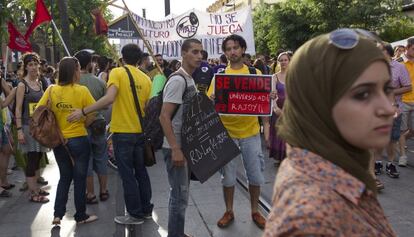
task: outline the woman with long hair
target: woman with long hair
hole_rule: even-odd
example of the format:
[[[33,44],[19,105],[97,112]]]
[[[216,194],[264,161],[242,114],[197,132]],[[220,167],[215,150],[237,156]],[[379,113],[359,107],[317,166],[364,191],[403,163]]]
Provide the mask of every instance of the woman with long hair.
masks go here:
[[[269,151],[269,157],[275,159],[275,165],[277,165],[285,158],[286,154],[286,149],[285,142],[278,136],[276,127],[275,126],[278,119],[281,116],[283,107],[285,100],[285,85],[286,71],[287,71],[291,56],[288,52],[283,52],[278,55],[277,60],[279,64],[280,71],[279,71],[273,75],[272,80],[273,90],[276,91],[277,96],[273,104],[273,110],[270,123],[270,128]]]
[[[95,215],[90,215],[86,214],[86,182],[90,153],[90,143],[87,137],[87,132],[84,119],[70,124],[66,119],[69,114],[75,109],[81,109],[94,103],[95,101],[87,88],[78,84],[80,77],[80,66],[78,60],[72,57],[64,57],[59,63],[58,85],[49,87],[45,92],[38,105],[46,105],[49,98],[51,102],[51,108],[55,115],[60,129],[66,141],[66,145],[61,145],[53,149],[53,152],[60,171],[60,177],[56,193],[54,218],[52,224],[60,224],[61,220],[65,214],[69,190],[72,180],[74,181],[74,199],[76,211],[74,218],[76,222],[81,224],[92,222],[99,218]]]
[[[30,135],[29,126],[29,122],[37,103],[43,95],[43,91],[39,76],[40,76],[39,67],[40,63],[40,59],[38,55],[34,53],[28,53],[23,56],[23,62],[22,67],[23,71],[22,78],[17,87],[16,97],[15,120],[16,124],[17,136],[19,144],[19,148],[26,160],[25,172],[26,180],[31,202],[41,203],[45,203],[49,201],[45,196],[49,195],[48,191],[38,188],[37,181],[38,176],[36,172],[40,167],[40,161],[43,154],[48,149],[42,146]]]

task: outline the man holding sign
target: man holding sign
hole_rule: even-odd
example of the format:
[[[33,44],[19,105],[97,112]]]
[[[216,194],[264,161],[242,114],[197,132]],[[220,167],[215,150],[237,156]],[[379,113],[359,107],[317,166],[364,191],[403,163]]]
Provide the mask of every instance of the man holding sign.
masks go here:
[[[253,221],[259,228],[263,229],[265,225],[266,219],[258,212],[258,204],[260,193],[260,187],[264,182],[264,177],[263,173],[264,167],[264,159],[261,146],[260,127],[257,115],[247,116],[227,116],[221,115],[221,119],[225,127],[235,142],[240,148],[247,177],[249,184],[249,189],[251,205],[251,212]],[[229,64],[223,74],[262,74],[257,70],[254,71],[243,63],[243,56],[247,47],[245,39],[238,35],[230,35],[224,39],[222,46],[223,51],[229,61]],[[217,225],[222,228],[226,227],[234,221],[233,204],[234,188],[236,181],[237,161],[234,159],[222,168],[222,180],[225,204],[226,204],[226,211],[223,216],[218,222]],[[216,80],[214,79],[211,84],[208,93],[213,100],[215,97]],[[268,117],[262,117],[264,127],[265,137],[268,138],[269,130],[269,126]],[[270,89],[267,95],[270,99]]]
[[[185,159],[181,145],[181,129],[183,125],[183,106],[181,106],[195,95],[196,89],[194,80],[191,76],[196,69],[200,66],[202,58],[202,45],[200,41],[196,39],[188,39],[184,41],[181,49],[182,61],[182,67],[178,69],[176,73],[171,75],[166,84],[163,93],[163,103],[160,116],[160,122],[164,132],[165,137],[163,146],[163,150],[170,187],[168,226],[168,237],[183,236],[189,236],[184,233],[185,215],[185,211],[188,204],[190,175],[187,163]]]

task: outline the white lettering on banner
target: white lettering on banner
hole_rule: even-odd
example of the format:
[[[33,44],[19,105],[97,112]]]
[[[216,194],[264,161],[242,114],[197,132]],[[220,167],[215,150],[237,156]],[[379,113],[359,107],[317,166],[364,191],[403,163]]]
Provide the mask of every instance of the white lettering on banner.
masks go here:
[[[255,54],[255,50],[251,12],[250,7],[237,11],[225,13],[216,13],[212,14],[195,10],[191,10],[178,16],[162,21],[152,21],[133,14],[133,18],[141,29],[144,36],[153,50],[154,54],[162,54],[165,59],[175,59],[181,57],[181,46],[184,40],[188,38],[194,38],[198,39],[202,42],[204,51],[205,49],[211,58],[217,58],[223,53],[221,49],[224,38],[229,35],[233,34],[237,34],[243,37],[247,43],[247,48],[246,53]],[[137,43],[145,52],[149,52],[140,38]]]

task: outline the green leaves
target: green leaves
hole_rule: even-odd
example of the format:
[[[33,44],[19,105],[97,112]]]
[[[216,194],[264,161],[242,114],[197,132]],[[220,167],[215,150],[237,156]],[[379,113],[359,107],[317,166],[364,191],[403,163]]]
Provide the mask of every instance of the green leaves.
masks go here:
[[[271,54],[282,48],[294,50],[311,38],[317,35],[329,32],[337,28],[348,27],[363,28],[378,33],[385,41],[393,41],[414,35],[414,28],[413,19],[404,16],[401,12],[402,0],[339,0],[335,1],[329,0],[290,0],[284,2],[275,4],[271,7],[265,4],[255,9],[253,15],[255,35],[256,51],[259,53]]]

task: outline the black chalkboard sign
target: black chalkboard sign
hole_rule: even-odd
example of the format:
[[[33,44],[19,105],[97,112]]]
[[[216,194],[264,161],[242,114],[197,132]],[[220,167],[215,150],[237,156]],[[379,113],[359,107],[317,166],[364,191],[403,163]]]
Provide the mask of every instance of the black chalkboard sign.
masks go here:
[[[202,184],[203,183],[227,163],[240,154],[240,150],[229,135],[221,121],[219,116],[215,110],[213,103],[204,93],[197,93],[187,108],[184,112],[183,116],[182,135],[181,133],[182,142],[181,147],[189,165],[190,169]]]

